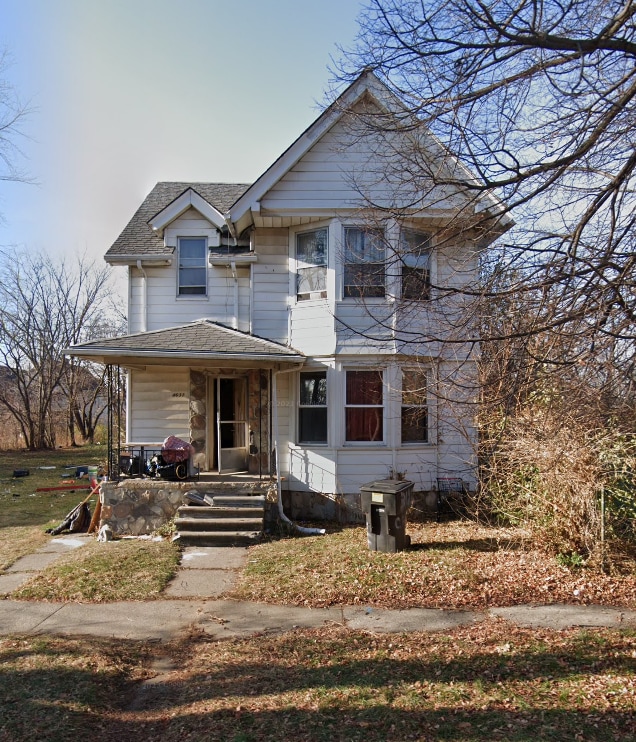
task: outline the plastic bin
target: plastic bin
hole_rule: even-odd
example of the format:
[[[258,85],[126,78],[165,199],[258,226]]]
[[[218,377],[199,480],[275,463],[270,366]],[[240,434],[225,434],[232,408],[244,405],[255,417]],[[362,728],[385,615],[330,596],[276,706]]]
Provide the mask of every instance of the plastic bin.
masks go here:
[[[410,539],[406,534],[406,514],[410,506],[414,483],[406,480],[378,480],[364,485],[360,488],[362,508],[365,514],[367,527],[368,546],[370,550],[394,553],[404,550],[410,545]]]

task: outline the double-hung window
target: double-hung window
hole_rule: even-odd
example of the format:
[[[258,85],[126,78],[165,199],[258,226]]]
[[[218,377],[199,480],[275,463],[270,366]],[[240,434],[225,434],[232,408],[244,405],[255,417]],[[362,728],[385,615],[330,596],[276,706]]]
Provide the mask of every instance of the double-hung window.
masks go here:
[[[345,400],[346,442],[382,442],[384,437],[383,428],[384,409],[383,402],[383,375],[381,370],[347,370],[346,375],[346,391]]]
[[[299,402],[298,425],[298,443],[327,443],[327,378],[326,371],[305,371],[299,373]]]
[[[179,238],[178,245],[178,292],[179,296],[190,295],[206,295],[207,291],[207,242],[205,238]]]
[[[328,246],[328,229],[319,229],[297,234],[296,239],[296,249],[297,301],[326,297],[327,262]]]
[[[410,229],[402,229],[400,236],[400,254],[402,266],[402,272],[401,295],[403,299],[412,300],[426,300],[430,298],[430,235]]]
[[[383,230],[346,227],[344,233],[344,297],[385,297],[385,244]]]
[[[410,369],[406,368],[402,370],[401,417],[401,435],[402,443],[428,443],[428,416],[427,393],[427,372],[421,369]]]

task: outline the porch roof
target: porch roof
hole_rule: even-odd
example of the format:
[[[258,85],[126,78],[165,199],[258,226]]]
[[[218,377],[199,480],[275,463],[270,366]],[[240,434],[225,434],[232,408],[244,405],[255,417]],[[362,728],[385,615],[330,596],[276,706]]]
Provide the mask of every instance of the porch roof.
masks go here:
[[[136,361],[147,365],[180,362],[190,362],[197,363],[213,361],[221,362],[226,361],[236,362],[245,361],[264,363],[301,363],[306,359],[301,353],[278,343],[244,332],[239,331],[210,320],[202,319],[185,325],[81,343],[64,350],[66,354],[108,364],[125,364]]]

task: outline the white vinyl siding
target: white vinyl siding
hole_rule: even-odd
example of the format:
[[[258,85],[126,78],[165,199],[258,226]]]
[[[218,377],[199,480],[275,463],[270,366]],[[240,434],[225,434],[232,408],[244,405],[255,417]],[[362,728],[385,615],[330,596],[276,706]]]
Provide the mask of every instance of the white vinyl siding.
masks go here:
[[[202,318],[206,318],[229,325],[234,314],[235,298],[235,284],[230,267],[223,266],[211,266],[208,271],[208,296],[175,298],[175,272],[172,266],[144,269],[148,277],[148,331],[185,324]],[[249,329],[250,289],[249,268],[239,268],[237,272],[239,297],[239,308],[238,329],[245,331]]]
[[[188,368],[174,367],[157,367],[144,372],[133,370],[130,375],[131,393],[131,424],[129,432],[130,443],[160,443],[171,434],[189,440],[190,415],[189,410],[189,392],[190,374]]]
[[[392,331],[392,317],[396,305],[380,300],[375,300],[367,304],[362,300],[343,300],[335,305],[336,319],[335,326],[337,333],[337,352],[364,354],[391,353],[395,352],[395,343]]]
[[[339,491],[336,476],[336,455],[333,450],[321,448],[310,449],[291,445],[288,451],[289,472],[287,485],[288,489],[300,491],[312,491],[318,493],[334,494]]]
[[[311,305],[299,303],[291,309],[291,346],[301,352],[313,355],[331,355],[334,351],[336,338],[332,305],[326,301],[311,301]]]
[[[129,333],[138,332],[143,330],[143,306],[144,296],[147,303],[147,331],[182,325],[203,318],[231,325],[235,311],[236,285],[229,266],[207,266],[208,295],[178,296],[178,257],[177,244],[180,237],[205,236],[212,245],[216,239],[216,229],[192,207],[166,228],[164,236],[167,247],[174,250],[172,264],[165,266],[142,265],[147,278],[147,286],[144,294],[142,273],[136,266],[130,269],[131,284],[130,291]],[[238,267],[237,273],[238,285],[238,329],[248,332],[250,320],[250,267]]]
[[[400,166],[398,136],[387,132],[376,134],[365,128],[359,131],[351,130],[357,123],[350,118],[337,123],[316,142],[299,160],[261,199],[261,209],[275,214],[289,210],[310,212],[314,210],[331,211],[348,208],[356,209],[372,203],[389,208],[399,206],[400,200],[407,207],[420,198],[422,208],[429,206],[436,210],[458,208],[466,203],[466,196],[459,195],[456,187],[430,187],[422,200],[421,182],[404,183],[404,168]],[[397,198],[399,188],[401,199]]]
[[[287,229],[274,229],[270,230],[258,230],[254,236],[255,251],[258,256],[258,261],[253,267],[253,289],[252,332],[257,335],[281,343],[286,343],[288,339],[289,273],[289,238]]]
[[[142,331],[144,322],[143,309],[144,298],[143,279],[141,272],[136,267],[129,267],[128,272],[128,278],[129,282],[128,291],[128,332],[132,333]]]

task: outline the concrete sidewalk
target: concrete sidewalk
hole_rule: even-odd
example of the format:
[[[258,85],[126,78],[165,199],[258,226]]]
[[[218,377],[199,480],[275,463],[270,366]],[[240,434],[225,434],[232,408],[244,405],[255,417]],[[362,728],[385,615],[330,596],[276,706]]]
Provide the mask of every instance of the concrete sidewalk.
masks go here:
[[[521,606],[474,611],[427,609],[392,610],[347,606],[316,609],[223,600],[218,598],[230,589],[247,560],[247,549],[240,547],[189,547],[184,550],[180,570],[165,592],[166,600],[98,604],[26,602],[0,598],[0,635],[19,634],[86,635],[135,640],[170,640],[193,630],[218,638],[278,632],[336,624],[359,630],[381,633],[396,633],[420,631],[447,631],[455,627],[483,621],[490,617],[498,617],[519,626],[561,629],[569,627],[636,627],[636,612],[611,607],[571,605]],[[0,597],[6,596],[69,549],[78,548],[94,537],[73,536],[51,540],[43,549],[18,561],[0,579]]]

